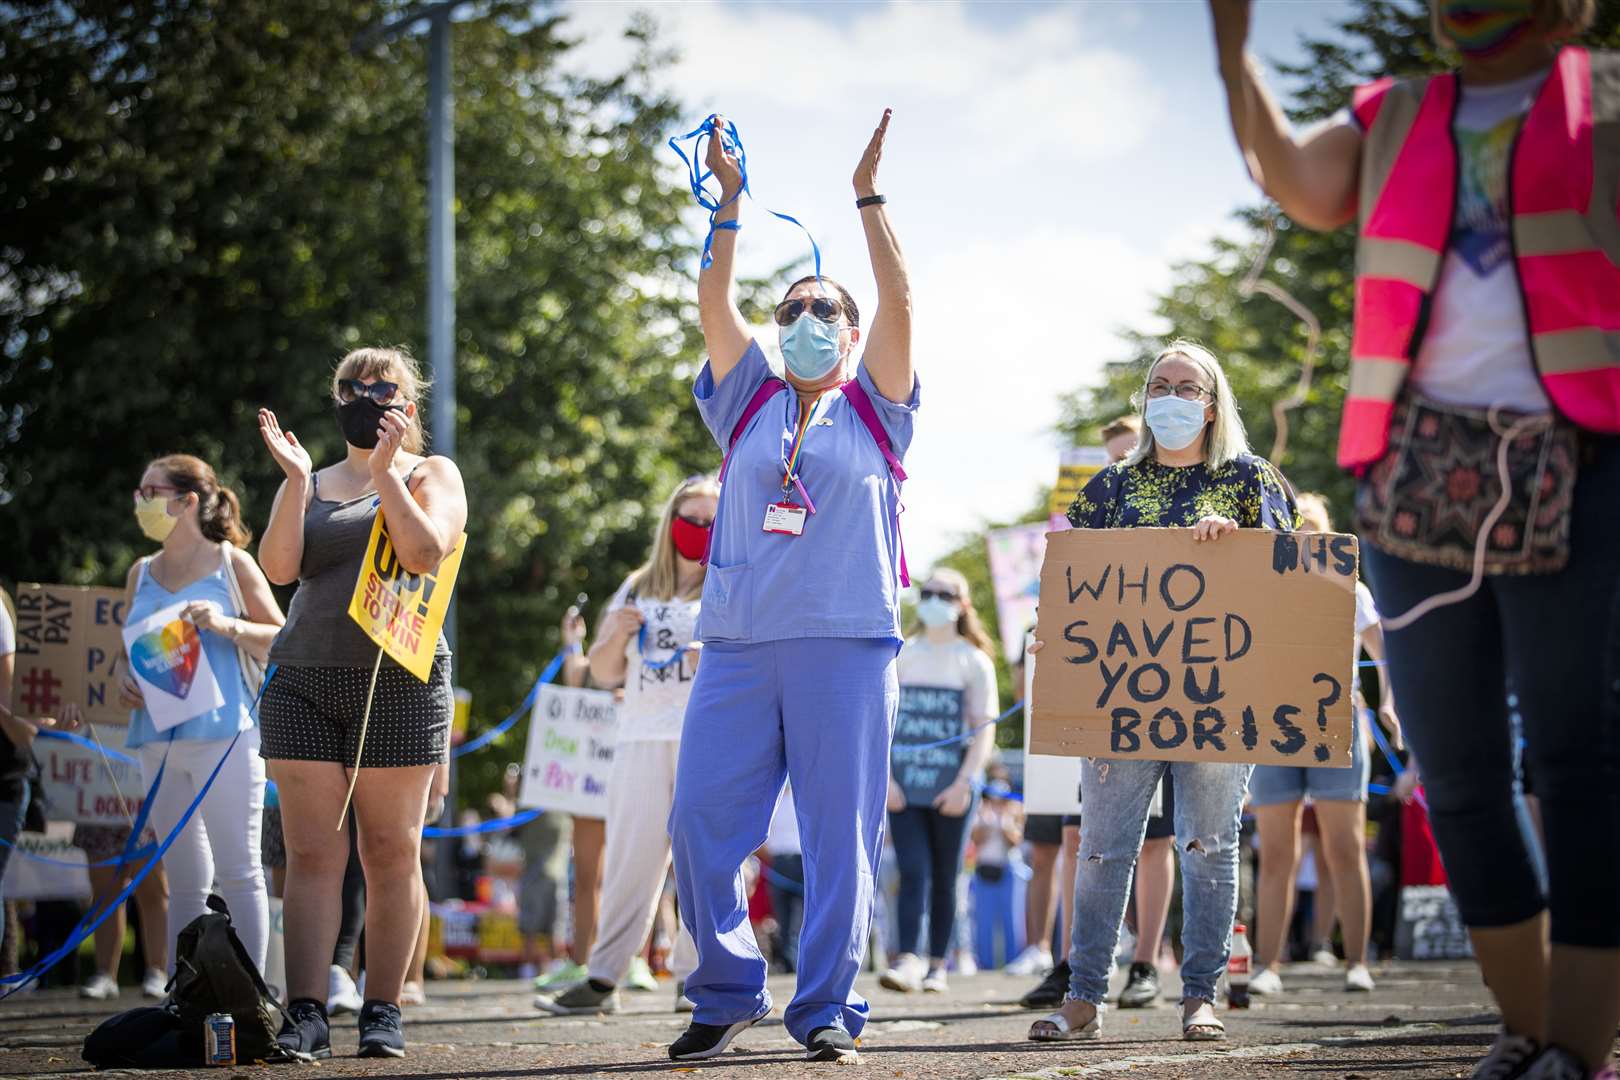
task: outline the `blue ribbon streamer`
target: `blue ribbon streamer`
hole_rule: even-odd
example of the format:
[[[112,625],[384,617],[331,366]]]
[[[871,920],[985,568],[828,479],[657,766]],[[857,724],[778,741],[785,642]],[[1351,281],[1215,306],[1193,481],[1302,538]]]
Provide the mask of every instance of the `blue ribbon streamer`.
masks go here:
[[[540,816],[544,811],[540,809],[529,809],[504,818],[494,819],[473,825],[444,828],[432,826],[423,827],[422,836],[427,839],[459,837],[503,831],[521,826]]]
[[[1,1002],[41,976],[68,956],[77,952],[78,946],[125,904],[155,867],[160,865],[163,856],[190,822],[244,732],[239,730],[167,837],[157,846],[153,856],[137,870],[130,881],[92,922],[87,912],[64,943],[48,956],[42,958],[26,971],[0,978],[0,986],[10,985],[10,989],[0,996]],[[255,717],[266,690],[278,666],[270,665],[249,713]],[[119,863],[127,862],[135,849],[127,843]],[[150,797],[136,823],[143,830],[146,816],[144,812],[151,804]],[[163,771],[161,765],[151,790],[155,792]],[[140,835],[138,830],[132,830],[132,840]]]
[[[689,186],[695,199],[702,208],[709,211],[709,229],[704,242],[701,267],[707,269],[712,263],[712,245],[715,231],[722,229],[736,231],[741,227],[737,221],[716,222],[719,211],[739,199],[745,193],[754,198],[750,185],[745,150],[734,121],[727,121],[724,128],[716,128],[716,114],[711,114],[698,127],[683,135],[669,138],[668,145],[681,159],[687,171]],[[722,203],[717,195],[711,195],[703,185],[715,175],[702,164],[705,158],[703,147],[704,139],[720,138],[725,147],[734,152],[737,159],[742,182],[738,192]],[[801,229],[811,243],[817,280],[821,279],[821,258],[819,247],[807,227],[795,217],[764,207],[766,212]],[[693,150],[690,159],[681,148],[680,143],[693,140]]]
[[[119,866],[146,858],[158,850],[158,845],[154,843],[143,845],[132,852],[108,859],[94,862],[81,862],[58,859],[42,855],[24,848],[10,841],[0,838],[0,845],[10,848],[19,856],[43,863],[75,869],[82,868],[101,868]]]
[[[451,758],[459,758],[483,748],[501,737],[525,716],[529,715],[542,685],[553,682],[571,650],[564,649],[551,660],[536,680],[517,709],[499,724],[488,731],[452,750]]]
[[[1016,703],[996,718],[982,723],[961,734],[931,743],[902,747],[903,751],[908,751],[936,748],[970,740],[981,730],[1005,722],[1021,710],[1025,704],[1021,701]]]
[[[638,640],[638,650],[642,656],[641,664],[650,671],[661,671],[678,664],[686,653],[697,650],[699,646],[695,641],[678,649],[667,659],[660,661],[646,660],[648,633],[644,622],[639,631]]]
[[[42,728],[36,733],[39,737],[66,741],[87,749],[104,751],[108,757],[127,764],[138,765],[139,761],[134,757],[114,749],[100,746],[94,741],[72,733]]]

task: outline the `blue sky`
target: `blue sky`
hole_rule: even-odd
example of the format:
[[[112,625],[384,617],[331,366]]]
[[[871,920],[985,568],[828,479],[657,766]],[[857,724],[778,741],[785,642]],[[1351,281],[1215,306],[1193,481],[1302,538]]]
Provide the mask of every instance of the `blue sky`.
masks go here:
[[[690,108],[689,128],[717,109],[736,121],[747,148],[756,199],[805,221],[822,247],[824,272],[845,282],[866,314],[876,302],[851,186],[853,167],[885,105],[895,110],[879,179],[911,271],[916,315],[915,355],[924,401],[908,463],[906,539],[918,570],[988,521],[1018,514],[1055,475],[1059,442],[1053,431],[1059,394],[1092,383],[1101,364],[1124,352],[1116,333],[1126,327],[1173,334],[1148,315],[1154,295],[1168,284],[1174,262],[1200,255],[1238,207],[1257,202],[1229,135],[1204,0],[1051,3],[646,3],[597,0],[566,7],[573,31],[586,39],[574,62],[586,70],[613,71],[627,53],[619,34],[635,10],[648,11],[663,28],[658,40],[681,51],[668,85]],[[1269,0],[1255,5],[1254,51],[1263,58],[1297,59],[1300,34],[1327,35],[1350,8],[1339,0]],[[748,206],[739,250],[742,274],[764,274],[809,250],[800,231]],[[761,327],[761,342],[774,349],[775,332]]]

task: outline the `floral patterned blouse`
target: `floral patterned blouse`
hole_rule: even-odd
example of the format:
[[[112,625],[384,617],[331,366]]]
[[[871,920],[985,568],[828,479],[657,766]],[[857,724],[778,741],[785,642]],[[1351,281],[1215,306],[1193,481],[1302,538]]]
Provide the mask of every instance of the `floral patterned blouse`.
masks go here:
[[[1293,493],[1276,468],[1267,459],[1245,453],[1227,465],[1213,470],[1202,464],[1182,467],[1170,466],[1150,460],[1133,465],[1120,463],[1107,466],[1089,481],[1068,509],[1067,517],[1075,528],[1191,527],[1205,516],[1217,515],[1235,520],[1240,528],[1267,528],[1279,531],[1292,531],[1301,525]]]

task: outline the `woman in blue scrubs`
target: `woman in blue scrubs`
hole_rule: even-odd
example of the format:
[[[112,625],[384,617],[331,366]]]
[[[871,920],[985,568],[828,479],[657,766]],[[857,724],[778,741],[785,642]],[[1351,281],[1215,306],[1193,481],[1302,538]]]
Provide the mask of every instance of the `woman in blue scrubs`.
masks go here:
[[[909,445],[919,396],[911,358],[911,303],[906,269],[875,182],[890,113],[886,110],[856,169],[854,184],[880,303],[864,341],[857,307],[845,288],[824,277],[796,281],[776,311],[788,385],[760,401],[772,372],[735,303],[733,269],[742,172],[720,139],[710,140],[706,163],[723,188],[712,262],[699,277],[700,316],[710,359],[694,385],[699,412],[722,449],[728,451],[697,632],[705,647],[686,717],[670,825],[681,913],[697,944],[698,962],[685,987],[695,1006],[693,1024],[669,1049],[672,1060],[711,1058],[771,1010],[766,967],[747,917],[741,865],[763,842],[785,778],[791,778],[803,847],[806,892],[796,995],[784,1014],[787,1029],[815,1061],[853,1060],[869,1005],[852,987],[866,949],[885,824],[889,746],[897,705],[898,601],[902,575],[899,461]]]

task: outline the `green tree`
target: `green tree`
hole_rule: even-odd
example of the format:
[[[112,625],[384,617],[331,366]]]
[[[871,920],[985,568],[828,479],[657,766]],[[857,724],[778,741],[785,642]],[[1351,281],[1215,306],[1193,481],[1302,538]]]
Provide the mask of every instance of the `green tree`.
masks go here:
[[[258,439],[255,410],[270,405],[323,464],[342,452],[326,389],[334,360],[354,345],[425,342],[425,49],[412,37],[355,56],[349,46],[359,30],[398,13],[403,3],[281,3],[274,0],[31,0],[0,5],[0,576],[111,585],[147,546],[130,520],[128,497],[144,461],[173,450],[199,454],[242,494],[249,524],[262,528],[279,475]],[[488,2],[455,27],[458,455],[471,499],[468,552],[459,589],[458,681],[473,689],[479,725],[512,707],[556,643],[555,624],[580,591],[602,601],[645,552],[651,511],[681,476],[715,466],[717,456],[690,403],[690,380],[702,358],[693,309],[695,240],[680,218],[690,196],[664,179],[659,150],[683,118],[655,78],[664,63],[644,22],[630,28],[640,53],[619,76],[601,81],[566,75],[559,65],[571,47],[564,21],[546,4]],[[474,757],[474,789],[492,786],[505,754]]]

